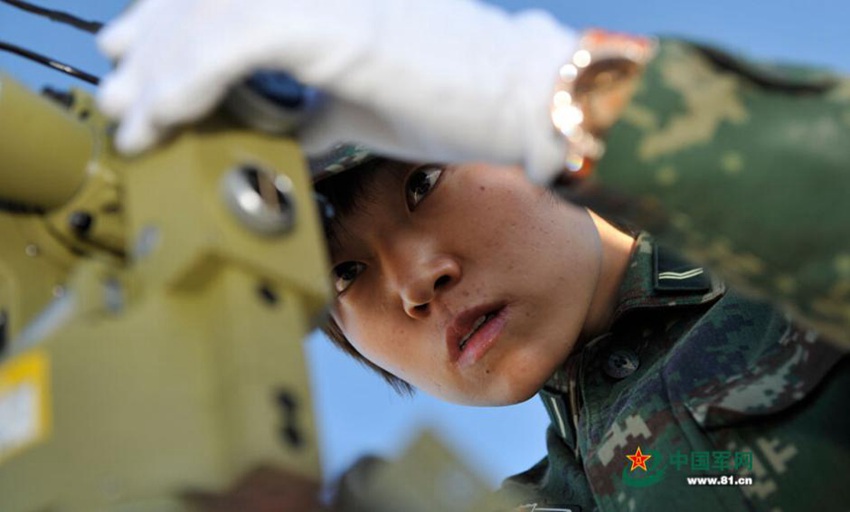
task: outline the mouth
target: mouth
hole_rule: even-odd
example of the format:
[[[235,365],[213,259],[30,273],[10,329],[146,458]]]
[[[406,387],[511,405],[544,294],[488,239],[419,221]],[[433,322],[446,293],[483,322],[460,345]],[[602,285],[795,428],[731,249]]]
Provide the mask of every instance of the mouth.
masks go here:
[[[492,318],[496,316],[497,312],[494,311],[481,316],[476,320],[471,328],[467,334],[459,341],[458,346],[461,352],[463,351],[466,345],[469,340],[478,330],[484,323],[488,321]]]
[[[473,308],[458,315],[447,330],[447,343],[452,361],[459,362],[463,365],[472,364],[483,356],[495,342],[505,324],[506,308],[505,304],[491,304]]]

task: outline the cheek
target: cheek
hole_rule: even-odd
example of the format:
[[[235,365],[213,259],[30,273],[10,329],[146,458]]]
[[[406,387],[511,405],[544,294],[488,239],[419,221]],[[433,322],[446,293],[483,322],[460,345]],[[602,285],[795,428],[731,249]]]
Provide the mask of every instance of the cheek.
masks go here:
[[[544,265],[572,260],[576,271],[584,272],[592,271],[593,261],[598,259],[598,236],[589,214],[583,209],[565,202],[559,203],[557,199],[543,197],[543,193],[535,190],[488,189],[474,194],[483,196],[478,201],[470,200],[467,204],[465,213],[469,219],[467,227],[469,240],[473,237],[481,243],[480,247],[493,258],[499,258],[508,263],[512,261],[521,263],[522,267],[531,262]]]
[[[388,314],[369,313],[360,309],[349,308],[343,307],[335,307],[334,317],[351,345],[364,357],[381,368],[407,381],[408,370],[405,366],[405,362],[411,360],[411,343],[412,333]]]
[[[454,200],[459,207],[447,220],[447,228],[459,235],[461,239],[474,243],[473,248],[497,252],[510,252],[511,247],[504,242],[527,237],[530,228],[534,230],[533,204],[516,192],[502,188],[480,186],[471,188],[470,192],[461,196]]]

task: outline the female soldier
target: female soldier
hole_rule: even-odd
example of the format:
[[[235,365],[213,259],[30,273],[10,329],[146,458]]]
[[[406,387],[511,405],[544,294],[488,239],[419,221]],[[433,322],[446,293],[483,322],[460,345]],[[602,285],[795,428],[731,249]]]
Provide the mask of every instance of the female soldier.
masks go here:
[[[521,168],[474,164],[411,164],[372,156],[357,147],[343,146],[313,164],[320,178],[318,188],[338,211],[328,229],[336,296],[327,332],[336,345],[379,372],[399,391],[414,387],[455,403],[495,406],[517,403],[539,393],[551,417],[547,458],[530,470],[507,481],[504,489],[522,492],[532,504],[557,510],[639,510],[662,507],[693,510],[803,510],[815,489],[831,497],[821,506],[836,511],[850,503],[846,477],[824,469],[839,465],[850,417],[845,413],[850,382],[846,355],[764,302],[749,299],[731,291],[701,267],[656,244],[646,232],[634,238],[593,213],[564,201],[525,180]],[[690,487],[689,479],[708,477],[729,479],[726,486]]]

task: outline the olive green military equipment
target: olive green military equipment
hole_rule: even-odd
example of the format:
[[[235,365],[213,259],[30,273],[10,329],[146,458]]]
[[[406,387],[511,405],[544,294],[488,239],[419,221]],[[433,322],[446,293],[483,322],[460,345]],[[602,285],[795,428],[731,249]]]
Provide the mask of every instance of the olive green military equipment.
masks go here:
[[[0,75],[0,314],[0,509],[4,512],[179,512],[199,510],[248,510],[259,503],[275,510],[314,510],[320,478],[319,449],[301,338],[324,317],[329,291],[327,258],[309,173],[296,143],[241,129],[218,115],[186,130],[144,156],[128,160],[118,157],[111,147],[110,128],[85,92],[73,90],[69,108],[32,93],[7,76]],[[421,509],[436,498],[436,482],[460,490],[455,511],[494,510],[488,490],[432,439],[416,449],[368,489],[369,510]],[[363,508],[350,496],[345,506]],[[44,151],[44,137],[50,137],[50,151]],[[428,464],[419,464],[426,449]],[[451,483],[458,474],[467,480]]]
[[[477,474],[465,467],[462,462],[433,435],[426,432],[421,434],[398,460],[392,461],[369,457],[360,460],[342,479],[336,502],[336,512],[429,512],[437,510],[444,512],[507,512],[518,498],[494,494]]]
[[[86,95],[76,90],[72,109],[66,110],[4,78],[0,81],[1,193],[9,207],[0,217],[0,298],[5,344],[0,375],[0,499],[3,512],[46,510],[89,511],[146,511],[183,510],[180,495],[193,489],[221,489],[259,465],[273,465],[316,480],[320,477],[317,442],[301,340],[323,312],[328,295],[325,254],[308,172],[296,144],[236,129],[219,118],[185,132],[150,155],[129,161],[114,155],[105,125]],[[51,137],[50,152],[37,137]]]

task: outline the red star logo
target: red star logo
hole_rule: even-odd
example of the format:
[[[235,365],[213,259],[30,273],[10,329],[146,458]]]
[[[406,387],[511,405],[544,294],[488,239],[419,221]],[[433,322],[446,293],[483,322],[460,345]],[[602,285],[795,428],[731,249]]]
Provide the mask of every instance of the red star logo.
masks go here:
[[[637,467],[647,471],[646,461],[653,456],[651,455],[645,455],[641,452],[641,448],[638,446],[634,455],[625,455],[632,463],[630,471],[634,471]]]

